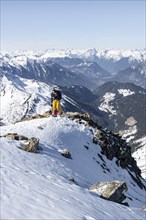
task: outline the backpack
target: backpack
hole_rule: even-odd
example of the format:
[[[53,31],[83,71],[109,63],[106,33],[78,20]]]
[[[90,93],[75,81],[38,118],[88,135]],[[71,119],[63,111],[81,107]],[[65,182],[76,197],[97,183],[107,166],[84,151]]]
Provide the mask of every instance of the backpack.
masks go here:
[[[62,98],[62,94],[60,90],[58,90],[56,91],[58,100],[61,100]]]

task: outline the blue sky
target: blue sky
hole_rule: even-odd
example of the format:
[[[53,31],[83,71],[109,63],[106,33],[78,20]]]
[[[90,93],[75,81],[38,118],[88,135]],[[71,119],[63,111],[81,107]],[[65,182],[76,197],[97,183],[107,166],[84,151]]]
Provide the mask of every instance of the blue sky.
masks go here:
[[[59,1],[40,0],[36,1],[26,0],[1,0],[1,50],[32,50],[61,49],[73,48],[78,49],[85,49],[89,48],[106,49],[110,48],[115,49],[141,49],[145,47],[145,0],[118,0],[110,1],[112,0],[92,1],[93,0],[85,1],[67,1],[57,0]]]

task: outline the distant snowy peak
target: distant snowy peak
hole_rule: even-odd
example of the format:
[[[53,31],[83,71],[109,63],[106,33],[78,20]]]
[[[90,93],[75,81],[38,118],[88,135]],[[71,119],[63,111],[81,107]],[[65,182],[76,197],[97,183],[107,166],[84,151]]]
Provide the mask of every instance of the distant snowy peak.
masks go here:
[[[131,61],[135,60],[139,61],[141,61],[145,60],[146,56],[146,51],[145,49],[141,50],[120,50],[116,49],[100,50],[96,49],[92,48],[94,49],[80,50],[72,49],[62,50],[58,50],[54,49],[45,51],[19,51],[11,52],[3,51],[1,56],[3,57],[8,55],[9,53],[9,57],[18,56],[26,56],[31,59],[38,59],[45,60],[49,58],[64,57],[76,58],[87,59],[94,61],[95,57],[96,58],[102,59],[101,58],[109,60],[112,59],[116,61],[120,60],[122,58],[128,58],[130,62]]]
[[[117,50],[119,49],[100,50],[91,49],[86,51],[83,54],[83,56],[87,57],[87,58],[95,56],[99,58],[100,60],[101,58],[104,59],[108,60],[113,59],[114,61],[118,61],[123,58],[128,58],[130,62],[131,61],[135,60],[140,61],[142,61],[146,55],[146,51],[144,50]]]
[[[16,67],[22,66],[26,66],[28,59],[25,55],[21,55],[19,56],[15,56],[11,58],[9,58],[5,57],[4,60],[5,62],[12,66],[18,66]]]
[[[81,85],[86,87],[91,90],[94,90],[106,82],[112,81],[123,82],[127,83],[128,82],[133,83],[146,89],[145,81],[146,73],[145,68],[146,50],[99,50],[95,49],[81,50],[69,49],[67,50],[55,50],[39,51],[35,52],[31,51],[26,51],[18,52],[18,51],[11,53],[6,52],[2,52],[0,56],[0,68],[1,73],[9,72],[13,74],[16,74],[22,77],[30,79],[35,79],[47,83],[57,84],[61,86],[77,85]]]

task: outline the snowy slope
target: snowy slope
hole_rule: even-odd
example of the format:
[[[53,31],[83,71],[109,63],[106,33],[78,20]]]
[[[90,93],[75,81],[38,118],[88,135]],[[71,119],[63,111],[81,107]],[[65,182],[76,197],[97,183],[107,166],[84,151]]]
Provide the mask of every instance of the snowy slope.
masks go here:
[[[139,142],[134,142],[144,136],[145,136],[146,129],[145,124],[145,108],[146,90],[142,88],[131,83],[108,82],[103,85],[98,89],[94,93],[99,96],[98,97],[96,101],[96,107],[103,112],[107,114],[108,118],[107,121],[109,122],[108,129],[112,130],[114,132],[120,132],[120,133],[126,140],[128,142],[133,146],[133,152],[137,146],[138,148]]]
[[[0,91],[1,97],[0,95],[1,110],[0,115],[1,119],[4,124],[9,123],[13,123],[20,120],[28,114],[33,114],[40,113],[40,114],[50,109],[50,100],[51,86],[44,83],[41,83],[34,80],[28,80],[21,78],[17,76],[13,76],[11,74],[7,75],[3,75],[1,78],[0,85]]]
[[[134,152],[132,156],[134,157],[137,162],[138,167],[141,169],[142,173],[142,176],[145,180],[146,178],[146,136],[136,141],[139,145],[139,148]]]
[[[114,159],[112,161],[108,160],[102,155],[104,161],[110,172],[103,172],[103,160],[96,154],[100,154],[100,146],[95,145],[92,140],[93,136],[90,127],[71,121],[67,117],[62,118],[59,116],[56,118],[51,117],[44,119],[38,119],[30,121],[20,122],[13,125],[5,126],[1,127],[1,135],[11,132],[16,132],[21,135],[39,138],[40,142],[40,152],[36,154],[26,152],[19,149],[24,143],[6,138],[0,138],[1,146],[1,219],[77,219],[87,220],[104,219],[115,219],[140,220],[144,219],[145,215],[139,208],[143,206],[145,201],[145,192],[137,186],[130,176],[127,171],[117,166]],[[114,180],[120,180],[125,181],[129,190],[125,193],[128,198],[126,200],[130,206],[128,207],[112,202],[101,199],[97,193],[88,189],[91,185],[99,181],[111,181]],[[65,148],[68,148],[71,154],[73,159],[68,159],[61,156],[60,151]],[[76,184],[69,180],[72,176],[75,180]],[[84,146],[89,146],[88,151]]]
[[[33,80],[28,80],[8,74],[1,76],[1,114],[2,122],[10,126],[1,126],[1,135],[11,132],[15,132],[30,137],[34,136],[40,139],[40,154],[33,154],[24,152],[18,148],[24,143],[4,138],[0,138],[1,144],[1,185],[2,189],[1,210],[1,219],[94,219],[123,219],[144,219],[144,214],[139,210],[144,204],[144,191],[138,187],[126,171],[116,166],[115,160],[111,161],[107,160],[105,156],[102,156],[106,162],[103,162],[96,154],[100,154],[100,147],[93,144],[92,140],[93,136],[91,129],[71,121],[67,118],[52,118],[40,119],[31,121],[21,122],[11,125],[10,124],[20,120],[27,115],[39,113],[41,114],[50,109],[50,97],[51,85],[47,85]],[[87,190],[90,186],[98,181],[111,181],[113,180],[122,180],[126,182],[129,190],[126,194],[129,198],[126,199],[130,206],[129,208],[118,204],[101,199],[97,193]],[[60,149],[69,148],[74,160],[65,159],[60,154]],[[69,102],[73,105],[77,105],[73,101],[66,96],[63,96],[64,102]],[[102,168],[104,163],[110,171],[104,173]],[[69,180],[72,176],[78,184],[75,184]],[[84,147],[89,146],[89,151]],[[8,211],[7,207],[11,207]]]
[[[1,92],[0,101],[1,105],[0,118],[0,125],[14,123],[21,120],[27,115],[38,114],[42,114],[47,111],[51,108],[50,103],[50,94],[52,85],[48,85],[34,80],[30,80],[24,79],[20,77],[11,75],[10,73],[5,75],[1,75],[0,82],[0,94]],[[71,109],[75,111],[81,111],[81,107],[75,102],[64,93],[62,102],[62,108],[66,111]],[[114,107],[109,105],[110,99],[115,97],[110,96],[110,92],[107,100],[105,96],[105,100],[100,107],[104,110],[111,110],[111,113],[116,111]],[[135,126],[135,131],[132,126],[132,131],[127,129],[127,135],[125,135],[126,140],[129,141],[132,139],[135,134],[133,132],[137,132],[137,128]],[[131,95],[134,93],[126,89],[119,89],[117,94],[121,93],[125,98],[127,95]],[[81,94],[77,94],[77,101]],[[145,162],[143,159],[143,167],[145,167]],[[136,161],[138,159],[140,157],[136,157]],[[85,91],[87,97],[87,91]],[[140,169],[142,166],[140,164]],[[89,96],[92,94],[88,94]],[[143,174],[143,168],[142,171]],[[104,117],[102,120],[103,121]],[[139,161],[138,164],[139,166]]]
[[[0,75],[0,101],[1,105],[0,118],[0,124],[5,124],[14,123],[21,120],[22,119],[26,116],[28,115],[43,114],[43,113],[52,109],[50,103],[51,105],[51,93],[53,85],[48,84],[40,82],[36,80],[31,80],[19,77],[20,76],[9,74],[4,74]],[[78,104],[71,98],[64,94],[61,101],[61,105],[63,110],[68,110],[68,108],[71,108],[75,110],[75,111],[79,110]]]

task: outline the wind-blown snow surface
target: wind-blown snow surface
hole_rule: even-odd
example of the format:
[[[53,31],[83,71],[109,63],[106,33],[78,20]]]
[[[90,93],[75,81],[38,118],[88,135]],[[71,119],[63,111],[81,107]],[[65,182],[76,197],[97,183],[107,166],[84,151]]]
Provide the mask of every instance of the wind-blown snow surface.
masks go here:
[[[139,144],[139,149],[138,149],[134,152],[132,156],[134,157],[137,162],[138,167],[141,169],[142,175],[143,178],[146,179],[146,136],[134,142],[140,143]]]
[[[0,138],[1,144],[1,219],[64,219],[76,219],[89,220],[106,219],[110,220],[117,219],[140,220],[144,219],[145,215],[139,208],[143,206],[145,201],[145,192],[139,188],[129,175],[127,171],[115,165],[115,158],[112,162],[102,155],[105,164],[109,168],[110,172],[103,172],[101,165],[103,162],[96,154],[100,154],[100,146],[93,144],[92,140],[93,136],[91,128],[77,123],[67,118],[58,116],[57,118],[50,117],[45,119],[38,119],[30,121],[20,122],[13,125],[5,126],[1,126],[1,135],[11,132],[17,132],[18,134],[27,136],[28,138],[33,137],[39,138],[40,142],[40,152],[36,154],[26,152],[19,149],[24,143],[6,138]],[[93,191],[89,191],[87,188],[98,181],[112,181],[114,180],[121,180],[126,182],[129,190],[125,194],[132,199],[126,199],[130,206],[128,207],[112,202],[101,199],[98,194]],[[60,151],[65,148],[68,148],[71,154],[73,159],[68,159],[61,156]],[[72,176],[77,184],[69,180]],[[83,146],[89,146],[88,150]]]

